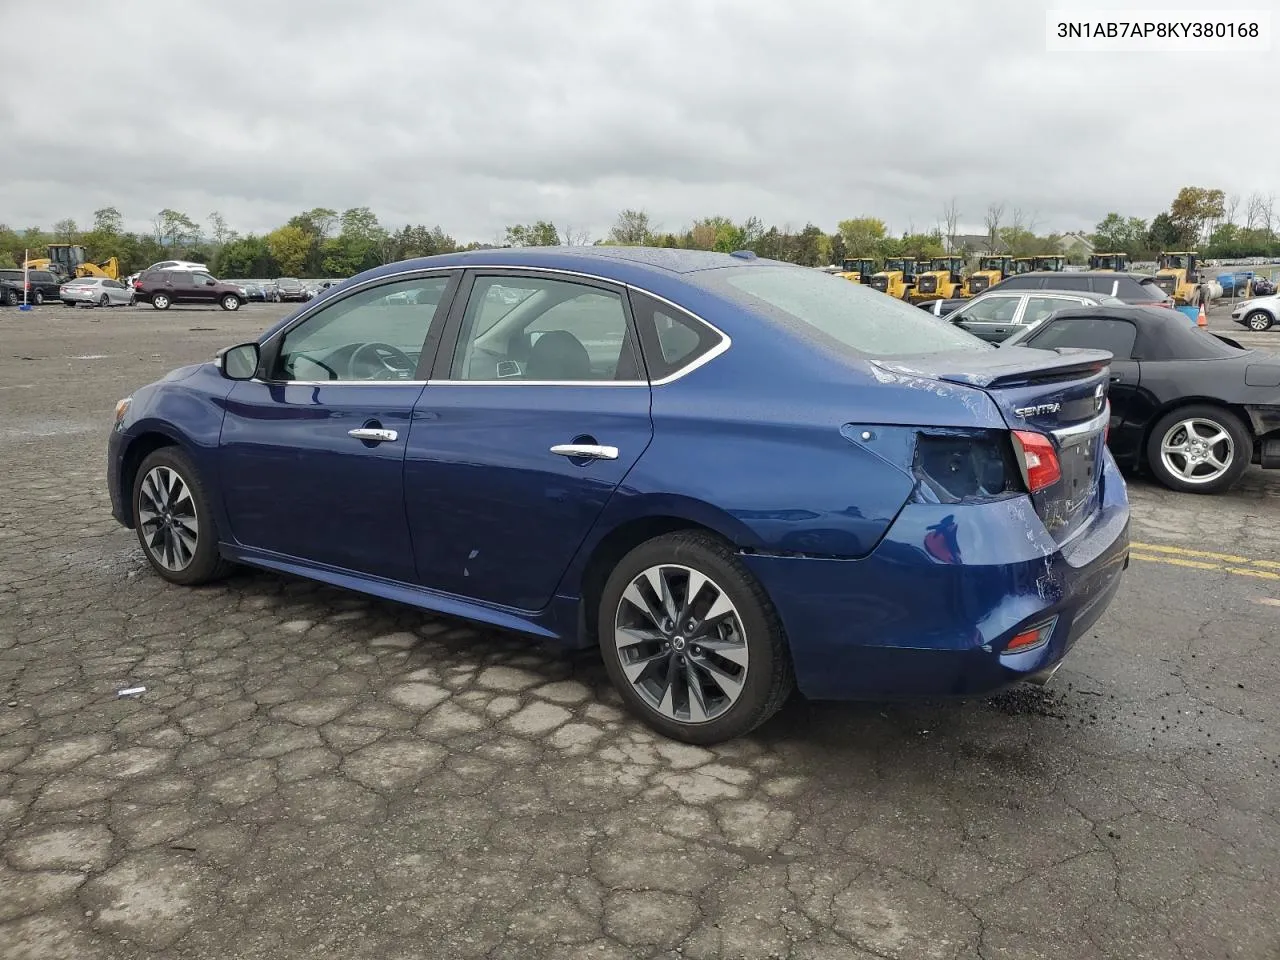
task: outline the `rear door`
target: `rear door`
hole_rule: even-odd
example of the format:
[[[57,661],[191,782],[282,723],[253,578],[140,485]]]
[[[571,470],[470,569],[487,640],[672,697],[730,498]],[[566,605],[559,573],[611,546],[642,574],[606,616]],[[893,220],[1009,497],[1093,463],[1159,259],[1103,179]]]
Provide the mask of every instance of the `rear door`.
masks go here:
[[[432,589],[522,610],[543,609],[598,515],[651,440],[650,388],[641,363],[626,291],[610,284],[530,271],[477,271],[468,278],[452,312],[433,375],[414,412],[405,467],[406,503],[421,582]]]
[[[1017,330],[1017,319],[1026,294],[1015,293],[990,293],[949,315],[948,319],[982,339],[998,344]]]

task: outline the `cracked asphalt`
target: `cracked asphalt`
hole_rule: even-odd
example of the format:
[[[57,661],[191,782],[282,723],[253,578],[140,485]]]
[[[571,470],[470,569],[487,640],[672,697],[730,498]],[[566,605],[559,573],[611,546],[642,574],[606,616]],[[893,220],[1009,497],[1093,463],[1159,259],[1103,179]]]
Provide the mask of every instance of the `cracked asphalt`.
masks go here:
[[[752,737],[710,750],[662,741],[622,713],[595,656],[566,656],[505,634],[276,575],[248,571],[213,589],[170,588],[149,572],[132,535],[111,520],[102,471],[113,402],[171,368],[257,334],[280,309],[254,305],[234,315],[214,310],[0,310],[0,957],[6,960],[124,958],[733,958],[986,960],[1280,958],[1280,477],[1252,469],[1239,489],[1218,499],[1177,495],[1133,479],[1135,555],[1118,599],[1047,689],[1023,688],[992,700],[931,704],[818,704],[795,700]]]

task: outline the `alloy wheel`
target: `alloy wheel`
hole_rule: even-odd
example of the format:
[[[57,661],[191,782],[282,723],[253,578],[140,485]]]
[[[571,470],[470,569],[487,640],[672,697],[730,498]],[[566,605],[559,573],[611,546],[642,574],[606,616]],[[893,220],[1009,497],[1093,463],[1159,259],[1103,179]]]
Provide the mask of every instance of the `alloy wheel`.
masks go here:
[[[1214,421],[1201,418],[1188,418],[1175,423],[1166,432],[1161,442],[1160,453],[1163,464],[1173,475],[1190,484],[1206,484],[1219,479],[1230,469],[1235,455],[1234,443],[1229,433]]]
[[[1248,317],[1248,324],[1251,329],[1255,331],[1266,331],[1273,324],[1270,316],[1261,311],[1256,311]]]
[[[156,562],[168,570],[178,572],[189,566],[194,559],[199,537],[199,524],[194,501],[187,483],[175,470],[167,466],[157,466],[148,472],[140,487],[137,506],[137,518],[145,546]]]
[[[678,722],[696,724],[715,719],[730,709],[741,695],[750,661],[741,617],[725,590],[704,574],[684,565],[665,564],[646,568],[625,589],[614,618],[614,637],[619,661],[629,683],[647,705],[662,716]]]

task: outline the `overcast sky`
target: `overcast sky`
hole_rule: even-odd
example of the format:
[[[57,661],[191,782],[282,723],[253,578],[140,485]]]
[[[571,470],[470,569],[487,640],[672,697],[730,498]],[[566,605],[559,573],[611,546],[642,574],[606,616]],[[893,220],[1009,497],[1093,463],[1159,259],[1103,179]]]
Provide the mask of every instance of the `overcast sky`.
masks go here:
[[[166,206],[203,221],[216,209],[240,232],[268,230],[304,208],[370,206],[385,225],[438,224],[458,239],[492,241],[506,224],[545,219],[603,236],[620,207],[643,207],[661,228],[677,230],[699,216],[719,214],[799,227],[810,219],[830,231],[845,216],[880,215],[895,230],[931,227],[954,194],[965,226],[978,233],[989,201],[1036,212],[1040,229],[1089,229],[1109,209],[1150,218],[1185,184],[1219,186],[1229,193],[1280,192],[1280,128],[1275,123],[1276,49],[1268,54],[1047,54],[1044,3],[1039,0],[832,0],[478,0],[351,3],[347,0],[227,0],[190,6],[168,0],[61,3],[41,42],[7,43],[0,65],[0,221],[19,228],[69,217],[87,225],[95,208],[115,205],[136,230]],[[1196,6],[1177,0],[1129,0],[1112,6]],[[16,13],[31,26],[40,18],[29,5]],[[1277,0],[1251,0],[1246,6],[1274,8]]]

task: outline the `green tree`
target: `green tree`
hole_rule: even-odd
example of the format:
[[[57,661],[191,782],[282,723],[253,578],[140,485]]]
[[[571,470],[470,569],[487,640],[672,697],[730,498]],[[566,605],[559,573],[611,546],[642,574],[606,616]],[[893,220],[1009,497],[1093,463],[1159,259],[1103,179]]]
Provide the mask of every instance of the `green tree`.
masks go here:
[[[1170,214],[1165,211],[1153,218],[1150,226],[1148,238],[1148,249],[1156,251],[1176,249],[1182,242],[1182,236],[1179,228],[1174,222]]]
[[[53,234],[57,242],[67,244],[75,243],[79,236],[79,229],[74,219],[66,218],[55,223],[53,227]]]
[[[1209,225],[1221,221],[1225,215],[1225,193],[1220,189],[1216,189],[1188,186],[1182,188],[1169,207],[1169,218],[1178,231],[1181,243],[1189,247],[1199,244]]]
[[[112,206],[108,206],[94,211],[92,232],[105,236],[120,235],[124,229],[123,217],[118,209]]]
[[[886,224],[881,219],[865,216],[840,221],[837,226],[837,230],[842,240],[848,256],[862,257],[882,255],[885,240],[888,233]]]
[[[198,225],[185,214],[166,207],[158,213],[153,223],[154,234],[158,242],[166,248],[174,248],[192,243],[198,239],[199,230]]]
[[[301,274],[312,246],[312,239],[304,230],[297,226],[286,225],[271,232],[266,238],[268,248],[282,274],[286,276],[297,276]]]
[[[254,234],[242,237],[234,237],[226,242],[215,254],[210,265],[217,276],[271,278],[277,275],[278,267],[265,238]]]
[[[610,231],[609,242],[621,245],[646,245],[650,243],[653,231],[649,216],[644,210],[625,209],[619,213],[618,217]]]
[[[235,232],[229,228],[225,219],[219,211],[214,211],[209,214],[208,219],[212,239],[216,246],[222,247],[236,236]]]
[[[508,226],[505,233],[505,242],[511,246],[561,246],[561,239],[557,230],[553,223],[546,221],[540,220],[530,224],[519,224]]]

